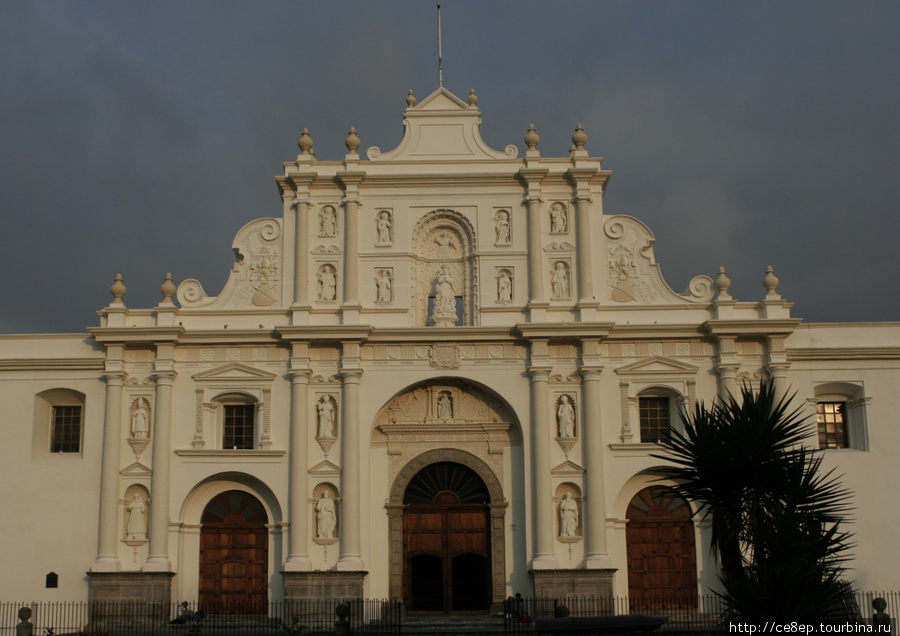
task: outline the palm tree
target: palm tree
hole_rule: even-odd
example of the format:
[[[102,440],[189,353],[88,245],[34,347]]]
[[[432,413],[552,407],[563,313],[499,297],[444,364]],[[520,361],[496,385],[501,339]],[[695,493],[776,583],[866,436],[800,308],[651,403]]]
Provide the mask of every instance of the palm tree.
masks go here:
[[[831,472],[821,474],[821,454],[802,445],[814,433],[799,409],[791,409],[789,397],[778,398],[773,382],[762,381],[758,392],[745,383],[739,396],[707,406],[699,403],[693,414],[683,413],[684,433],[673,430],[669,441],[660,441],[667,453],[653,456],[673,464],[663,470],[664,477],[676,481],[675,490],[697,505],[697,514],[711,517],[712,547],[721,565],[722,595],[731,610],[745,620],[823,620],[834,614],[847,588],[839,581],[850,544],[850,534],[839,529],[847,514],[850,495]]]

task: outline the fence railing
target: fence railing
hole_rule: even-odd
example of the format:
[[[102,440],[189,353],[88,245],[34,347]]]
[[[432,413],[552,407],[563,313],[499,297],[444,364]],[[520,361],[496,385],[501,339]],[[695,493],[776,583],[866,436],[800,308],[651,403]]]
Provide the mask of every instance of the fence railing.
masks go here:
[[[639,614],[662,617],[669,619],[657,630],[663,632],[682,632],[705,631],[729,633],[729,613],[726,603],[718,595],[710,594],[694,597],[629,599],[628,597],[567,597],[563,599],[511,598],[506,601],[504,611],[504,628],[506,634],[529,634],[535,632],[535,620],[562,616],[579,617],[618,616]],[[883,598],[886,604],[886,612],[891,618],[894,628],[891,633],[897,634],[897,619],[900,615],[900,592],[852,592],[845,603],[846,619],[872,625],[873,601],[877,598]]]
[[[30,609],[28,621],[33,627],[33,636],[61,636],[69,634],[85,634],[91,636],[219,635],[296,634],[332,634],[337,632],[388,636],[400,633],[402,605],[397,601],[363,599],[343,600],[342,599],[273,602],[249,606],[231,605],[224,611],[212,611],[196,604],[125,602],[96,602],[0,603],[0,636],[14,636],[20,620],[19,613],[22,608]]]

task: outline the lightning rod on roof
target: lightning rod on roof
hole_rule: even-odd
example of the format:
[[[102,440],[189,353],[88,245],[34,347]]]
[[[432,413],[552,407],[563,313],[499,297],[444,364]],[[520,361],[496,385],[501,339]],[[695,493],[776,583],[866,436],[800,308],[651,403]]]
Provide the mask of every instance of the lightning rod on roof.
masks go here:
[[[442,76],[442,53],[441,30],[441,8],[439,4],[437,5],[438,21],[438,60],[439,82],[439,87],[443,87]]]

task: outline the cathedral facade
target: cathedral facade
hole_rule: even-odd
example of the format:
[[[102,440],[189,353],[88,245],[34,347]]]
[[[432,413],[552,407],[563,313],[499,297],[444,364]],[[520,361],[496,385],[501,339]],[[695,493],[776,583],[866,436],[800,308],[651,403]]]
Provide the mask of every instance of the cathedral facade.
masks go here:
[[[3,561],[15,575],[1,581],[3,600],[194,600],[211,609],[299,598],[363,597],[403,599],[409,611],[495,611],[509,594],[691,598],[718,588],[707,525],[658,478],[658,441],[680,426],[680,410],[738,392],[743,383],[769,377],[817,422],[819,446],[855,495],[857,547],[849,576],[862,589],[897,589],[900,564],[889,539],[894,516],[873,485],[890,482],[900,434],[893,422],[900,376],[900,324],[808,324],[793,317],[772,270],[761,267],[760,299],[742,302],[730,296],[728,275],[696,276],[682,294],[669,289],[653,256],[653,234],[639,219],[604,212],[603,197],[610,173],[586,150],[587,136],[578,125],[568,157],[542,157],[534,127],[525,134],[525,148],[490,149],[480,137],[481,114],[474,91],[465,101],[440,88],[419,103],[410,91],[404,115],[405,134],[397,149],[360,151],[361,141],[351,129],[344,161],[318,161],[309,132],[299,139],[300,154],[277,179],[284,205],[280,215],[251,221],[236,233],[234,269],[221,293],[210,297],[197,280],[164,281],[156,308],[129,309],[121,276],[89,335],[0,336],[0,385],[7,413],[3,468],[16,482],[4,526]]]

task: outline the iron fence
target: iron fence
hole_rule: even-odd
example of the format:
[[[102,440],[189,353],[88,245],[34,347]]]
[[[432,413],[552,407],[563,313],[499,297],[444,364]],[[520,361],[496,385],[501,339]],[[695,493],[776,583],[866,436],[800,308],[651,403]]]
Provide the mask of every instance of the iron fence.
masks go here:
[[[0,636],[15,636],[21,608],[28,608],[34,636],[86,635],[91,636],[217,636],[250,636],[270,634],[326,634],[345,633],[388,636],[400,634],[402,604],[396,601],[364,599],[330,599],[320,600],[275,602],[245,607],[232,605],[225,612],[205,610],[195,604],[127,602],[96,602],[0,603]]]
[[[620,616],[638,614],[662,617],[669,619],[656,631],[673,633],[688,632],[714,632],[729,633],[729,611],[722,598],[714,594],[689,598],[664,598],[660,597],[637,600],[624,597],[608,597],[602,598],[573,596],[560,599],[511,598],[506,601],[504,612],[504,634],[530,634],[535,632],[535,620],[565,616],[580,617]],[[874,598],[885,599],[887,614],[891,617],[893,628],[890,633],[897,634],[896,621],[900,614],[900,592],[851,592],[844,606],[847,620],[868,624],[872,623]]]

